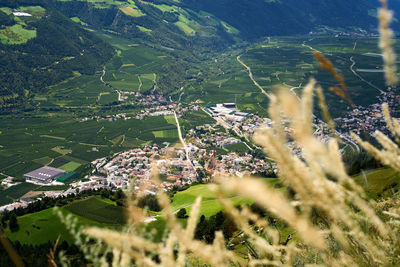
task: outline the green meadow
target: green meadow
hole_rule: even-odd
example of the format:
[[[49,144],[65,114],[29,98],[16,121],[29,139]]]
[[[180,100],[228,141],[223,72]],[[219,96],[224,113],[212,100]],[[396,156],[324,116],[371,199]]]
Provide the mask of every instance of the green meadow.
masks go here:
[[[390,196],[399,190],[400,182],[400,172],[390,168],[381,168],[383,169],[370,170],[355,176],[354,175],[354,180],[360,185],[364,188],[367,194],[374,199],[384,196]]]
[[[62,222],[57,214],[55,208],[51,208],[42,211],[18,217],[19,230],[14,232],[7,230],[5,231],[5,235],[12,241],[18,241],[23,244],[41,244],[55,241],[60,234],[61,238],[61,241],[64,240],[70,243],[74,242],[73,236],[69,232],[64,222]],[[63,216],[72,215],[77,218],[80,226],[94,226],[112,228],[118,228],[122,226],[124,222],[124,215],[123,208],[115,205],[115,203],[96,197],[91,197],[91,198],[76,201],[64,207],[58,209],[62,212]]]

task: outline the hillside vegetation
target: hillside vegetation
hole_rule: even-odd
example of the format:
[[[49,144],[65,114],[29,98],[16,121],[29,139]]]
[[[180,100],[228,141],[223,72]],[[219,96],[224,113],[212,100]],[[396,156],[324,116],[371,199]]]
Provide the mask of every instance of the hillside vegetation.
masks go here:
[[[77,74],[94,74],[97,68],[112,56],[113,51],[111,47],[91,33],[81,28],[75,23],[66,18],[52,8],[36,1],[21,1],[21,7],[18,0],[11,5],[0,3],[0,63],[0,108],[14,107],[24,101],[35,92],[45,91],[47,86],[60,82]],[[33,15],[28,17],[13,16],[11,9],[15,9]]]

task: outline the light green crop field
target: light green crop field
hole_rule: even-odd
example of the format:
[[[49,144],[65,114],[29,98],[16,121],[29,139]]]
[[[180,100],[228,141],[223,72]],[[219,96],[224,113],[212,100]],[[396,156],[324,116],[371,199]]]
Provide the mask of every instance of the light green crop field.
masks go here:
[[[216,198],[214,193],[209,190],[209,185],[207,184],[201,184],[203,185],[199,185],[193,186],[186,190],[185,191],[177,192],[172,199],[172,204],[171,202],[172,207],[176,210],[181,208],[186,205],[193,204],[196,199],[198,196],[202,196],[202,200],[204,201],[209,200],[215,200]]]
[[[145,32],[151,32],[152,30],[139,25],[136,26],[140,31]]]
[[[167,115],[169,116],[164,116],[165,120],[170,124],[176,125],[176,120],[174,115]]]
[[[182,208],[186,208],[186,209],[189,214],[193,204],[198,196],[202,196],[202,202],[200,210],[200,215],[205,215],[207,218],[217,213],[222,210],[222,207],[216,199],[215,195],[209,188],[210,184],[202,184],[200,185],[196,185],[191,187],[186,190],[178,192],[173,196],[171,204],[172,208],[177,211]],[[236,205],[251,204],[255,202],[252,200],[243,198],[239,196],[235,196],[233,195],[230,199],[231,202],[235,207]],[[266,183],[272,186],[276,184],[280,179],[263,179]]]
[[[119,9],[125,14],[133,17],[141,17],[146,15],[142,13],[140,9],[139,9],[135,6],[129,6],[125,7]]]
[[[7,44],[21,44],[25,43],[29,40],[36,37],[36,33],[37,34],[35,29],[32,30],[26,29],[21,25],[19,24],[15,24],[15,25],[7,27],[4,28],[6,29],[1,29],[0,32],[0,39],[2,43]]]
[[[71,162],[65,164],[59,167],[59,168],[68,172],[75,171],[79,166],[80,168],[81,164],[76,162],[71,161]]]
[[[80,18],[76,17],[72,17],[71,20],[84,26],[88,26],[88,24],[80,20]]]
[[[174,24],[179,27],[186,35],[191,36],[195,36],[196,32],[193,28],[191,28],[188,24],[183,21],[179,21]]]
[[[172,130],[155,131],[153,133],[156,138],[177,138],[178,136],[178,134],[177,129],[170,129]]]

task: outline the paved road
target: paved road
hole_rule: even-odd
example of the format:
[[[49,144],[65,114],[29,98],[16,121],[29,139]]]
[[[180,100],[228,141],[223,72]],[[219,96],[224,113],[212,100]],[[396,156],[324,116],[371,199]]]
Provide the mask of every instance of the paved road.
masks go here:
[[[302,45],[303,46],[308,48],[313,51],[315,51],[321,53],[322,53],[322,52],[314,48],[309,45],[306,45],[306,41],[304,41]]]
[[[362,81],[366,83],[370,86],[377,90],[381,93],[382,93],[383,95],[384,91],[374,85],[368,81],[367,81],[354,70],[354,66],[356,65],[356,61],[354,59],[352,55],[350,58],[351,63],[352,61],[352,66],[351,64],[350,69],[354,75],[360,79]]]
[[[176,122],[179,138],[185,150],[187,160],[188,160],[193,168],[194,168],[194,166],[190,158],[189,151],[189,149],[182,135],[180,124],[176,113],[174,110],[174,115]]]

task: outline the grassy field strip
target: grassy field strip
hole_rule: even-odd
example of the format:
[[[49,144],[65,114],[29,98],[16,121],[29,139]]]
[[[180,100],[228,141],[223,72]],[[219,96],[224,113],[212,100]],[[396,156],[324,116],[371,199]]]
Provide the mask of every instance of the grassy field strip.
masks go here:
[[[53,136],[49,135],[40,135],[40,137],[51,138],[51,139],[62,140],[63,141],[67,139],[63,137],[61,137]]]
[[[356,182],[363,187],[364,187],[367,194],[374,198],[378,197],[383,192],[388,189],[394,190],[394,189],[399,187],[400,183],[400,172],[393,169],[387,168],[381,168],[383,169],[378,169],[364,172],[360,174],[353,177]]]

